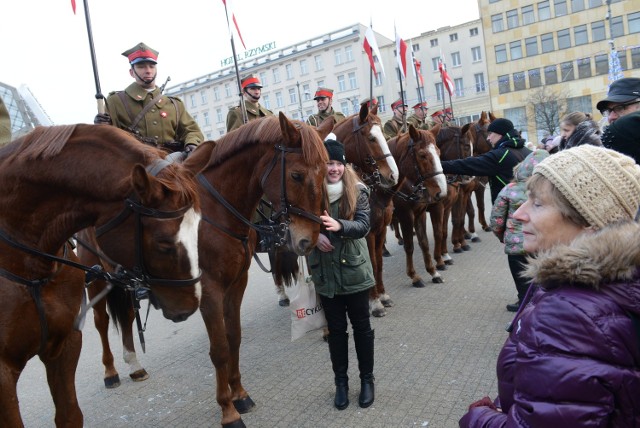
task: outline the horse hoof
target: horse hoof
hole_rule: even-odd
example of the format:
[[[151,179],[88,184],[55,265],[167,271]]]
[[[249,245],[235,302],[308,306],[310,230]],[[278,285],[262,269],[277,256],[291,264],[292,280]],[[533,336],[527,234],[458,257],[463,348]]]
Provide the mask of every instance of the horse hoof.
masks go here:
[[[279,300],[279,306],[284,307],[288,307],[290,304],[290,300],[288,299],[283,299]]]
[[[454,253],[461,253],[463,252],[462,248],[458,247],[453,249]]]
[[[488,226],[484,226],[482,227],[483,231],[487,232],[491,232],[493,230]]]
[[[463,251],[470,251],[471,249],[472,248],[468,245],[464,245],[461,247]]]
[[[440,271],[442,271],[447,270],[446,263],[445,261],[445,264],[440,265],[436,265],[436,269]]]
[[[469,233],[465,233],[464,236],[464,238],[468,240],[471,239],[472,239],[472,235]]]
[[[149,377],[149,375],[144,368],[139,370],[134,372],[129,375],[132,380],[136,382],[146,381]]]
[[[222,424],[222,427],[225,428],[246,428],[246,426],[242,420],[243,419],[239,419],[237,420],[226,424]]]
[[[235,400],[234,399],[233,404],[236,409],[240,414],[244,414],[249,412],[255,408],[255,404],[252,399],[248,396],[246,398]],[[240,425],[238,426],[244,426],[244,424]]]
[[[386,316],[386,310],[383,308],[377,308],[373,310],[372,309],[372,314],[374,317],[378,317],[378,318]]]
[[[443,277],[437,276],[432,278],[432,282],[435,283],[440,284],[444,282],[445,281],[441,278]]]
[[[425,286],[424,282],[420,279],[412,283],[412,286],[416,288],[424,288]]]
[[[403,246],[404,244],[404,243],[403,239],[398,239],[398,244],[399,246]]]
[[[381,300],[381,302],[385,308],[392,307],[396,304],[390,299],[386,299],[388,300]]]
[[[481,242],[481,239],[480,238],[476,236],[476,237],[471,238],[471,241],[475,243],[476,242]]]
[[[391,257],[391,253],[385,248],[384,248],[382,253],[382,257]]]
[[[105,388],[112,389],[119,387],[121,383],[120,379],[118,374],[115,375],[104,379]]]
[[[451,259],[447,260],[445,260],[445,264],[448,265],[453,265],[454,263],[455,262]]]

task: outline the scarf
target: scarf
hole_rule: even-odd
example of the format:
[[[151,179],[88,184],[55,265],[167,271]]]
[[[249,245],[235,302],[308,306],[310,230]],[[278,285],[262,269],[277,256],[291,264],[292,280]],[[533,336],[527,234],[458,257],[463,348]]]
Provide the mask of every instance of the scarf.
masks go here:
[[[341,179],[339,182],[335,183],[331,183],[327,184],[328,194],[330,203],[332,203],[338,200],[342,196],[343,192],[343,182]]]

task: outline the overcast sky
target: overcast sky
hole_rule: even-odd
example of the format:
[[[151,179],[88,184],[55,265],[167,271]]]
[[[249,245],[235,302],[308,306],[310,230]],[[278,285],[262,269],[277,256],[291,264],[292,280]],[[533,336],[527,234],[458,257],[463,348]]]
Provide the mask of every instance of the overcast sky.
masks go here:
[[[232,55],[222,0],[184,0],[178,1],[156,0],[88,0],[101,89],[105,95],[114,90],[122,90],[133,81],[128,72],[128,63],[121,53],[141,41],[159,51],[158,82],[162,84],[171,75],[169,87],[219,69],[221,60]],[[17,0],[3,2],[0,30],[0,81],[16,87],[27,84],[55,124],[92,122],[96,111],[95,86],[86,27],[83,0],[76,0],[78,10],[73,14],[70,0]],[[298,0],[275,0],[270,2],[254,0],[234,0],[236,18],[248,49],[274,41],[279,49],[359,22],[367,26],[371,19],[375,31],[394,40],[394,23],[403,39],[408,39],[430,30],[461,24],[479,18],[477,0],[452,0],[437,2],[429,0],[395,3],[385,0],[323,0],[315,3]],[[236,38],[236,48],[240,53],[243,49]]]

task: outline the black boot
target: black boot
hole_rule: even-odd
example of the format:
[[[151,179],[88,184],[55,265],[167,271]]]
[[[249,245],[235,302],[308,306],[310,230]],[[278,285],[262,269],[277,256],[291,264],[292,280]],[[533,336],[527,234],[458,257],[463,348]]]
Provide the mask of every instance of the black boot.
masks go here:
[[[358,359],[361,383],[361,391],[359,397],[359,404],[361,408],[366,408],[373,404],[375,396],[373,368],[374,366],[374,329],[364,333],[354,333],[355,347]]]
[[[333,371],[334,371],[336,389],[334,403],[335,407],[339,410],[343,410],[347,408],[349,404],[348,393],[348,377],[347,373],[348,369],[348,333],[340,333],[338,334],[329,334],[328,339],[329,348]]]

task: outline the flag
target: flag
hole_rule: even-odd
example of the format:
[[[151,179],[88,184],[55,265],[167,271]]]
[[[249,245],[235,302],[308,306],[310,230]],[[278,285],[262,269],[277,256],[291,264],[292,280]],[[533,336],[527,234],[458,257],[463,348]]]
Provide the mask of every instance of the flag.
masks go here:
[[[623,78],[624,76],[622,72],[621,66],[617,51],[615,49],[611,49],[609,60],[609,70],[608,77],[610,84],[619,79]]]
[[[440,72],[443,85],[451,96],[453,96],[454,86],[453,82],[447,72],[446,69],[445,65],[441,57],[440,56],[439,61],[438,68]]]
[[[222,0],[225,7],[225,11],[227,19],[228,27],[231,35],[231,30],[229,22],[229,16],[230,14],[238,35],[243,46],[246,51],[246,46],[243,40],[233,9],[233,0]]]
[[[363,44],[364,49],[369,59],[370,65],[374,73],[377,73],[375,65],[374,55],[378,58],[380,62],[380,66],[382,74],[384,75],[384,70],[381,58],[380,52],[377,45],[374,33],[370,25],[365,32],[365,36]]]
[[[402,77],[406,78],[406,63],[407,45],[405,41],[401,38],[396,29],[396,54],[400,71]]]
[[[72,8],[74,14],[76,14],[76,4],[75,0],[71,0],[71,4]]]
[[[415,57],[413,58],[415,71],[417,73],[420,83],[421,86],[424,87],[424,82],[423,77],[421,73],[421,61],[417,60]]]

